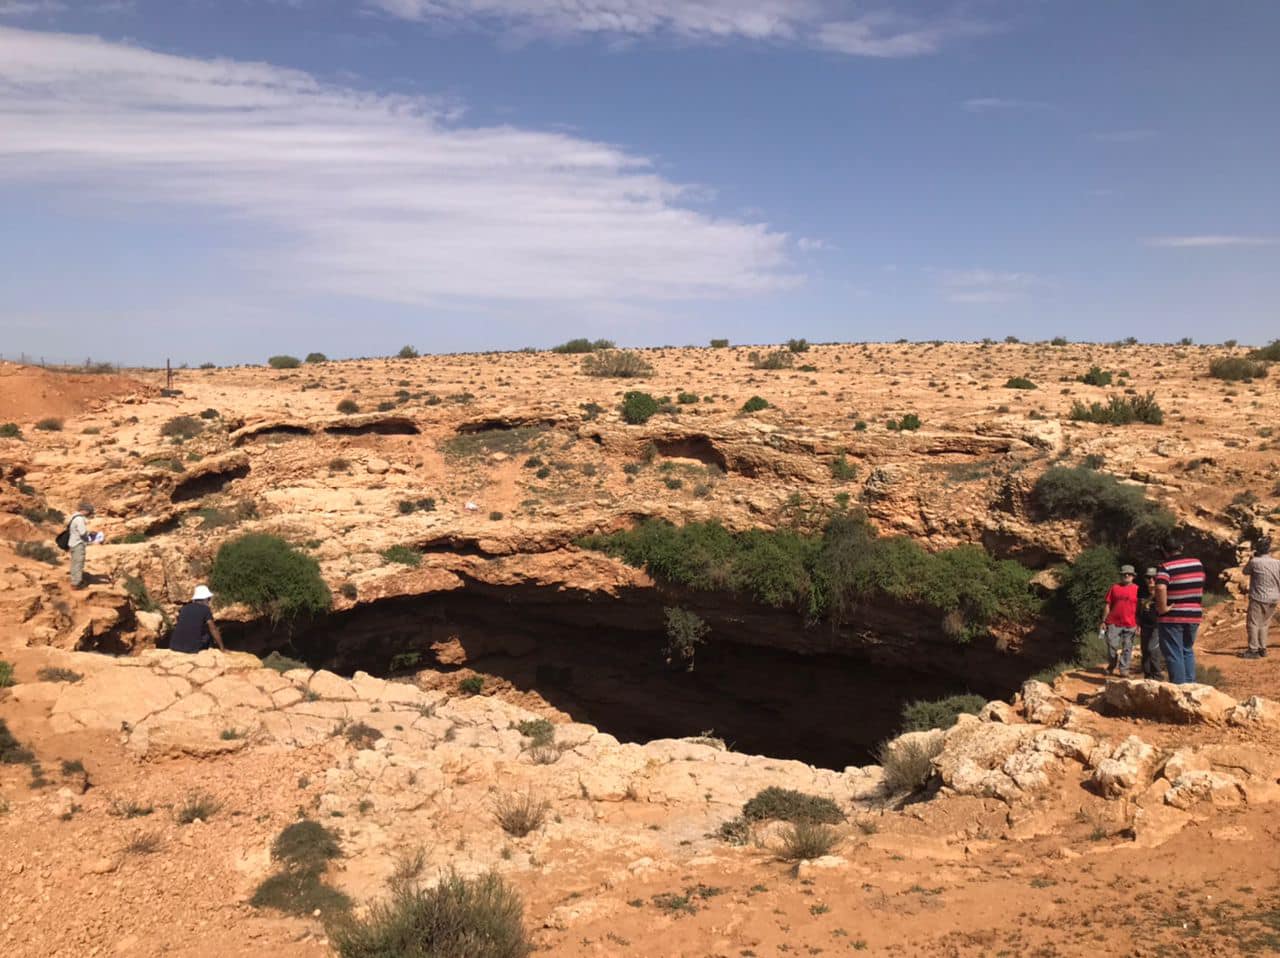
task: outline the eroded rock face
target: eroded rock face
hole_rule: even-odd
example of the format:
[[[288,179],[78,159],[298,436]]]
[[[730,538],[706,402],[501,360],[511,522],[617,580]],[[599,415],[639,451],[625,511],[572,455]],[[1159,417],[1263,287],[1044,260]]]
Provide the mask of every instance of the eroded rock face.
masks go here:
[[[1109,679],[1102,693],[1102,704],[1114,714],[1152,719],[1157,721],[1184,724],[1200,723],[1209,724],[1224,724],[1237,702],[1211,686],[1194,684],[1177,685],[1145,679]]]
[[[1149,783],[1158,755],[1155,749],[1132,734],[1122,742],[1105,758],[1096,765],[1089,783],[1104,797],[1112,799],[1131,793]]]

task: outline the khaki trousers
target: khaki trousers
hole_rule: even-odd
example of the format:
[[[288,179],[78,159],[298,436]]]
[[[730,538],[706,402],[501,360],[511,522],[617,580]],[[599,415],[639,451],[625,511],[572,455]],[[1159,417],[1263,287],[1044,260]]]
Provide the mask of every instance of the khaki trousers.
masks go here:
[[[1266,652],[1269,626],[1280,603],[1275,602],[1267,603],[1260,602],[1251,598],[1249,602],[1247,614],[1247,624],[1248,646],[1251,651],[1260,652]]]
[[[86,544],[80,544],[70,548],[70,582],[73,587],[78,587],[82,584],[84,571],[86,547]]]

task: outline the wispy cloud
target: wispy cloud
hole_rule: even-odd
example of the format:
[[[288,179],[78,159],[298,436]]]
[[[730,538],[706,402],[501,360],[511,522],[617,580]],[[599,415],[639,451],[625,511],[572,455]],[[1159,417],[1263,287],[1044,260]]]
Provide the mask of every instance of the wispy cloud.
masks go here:
[[[969,98],[962,103],[962,107],[965,111],[976,113],[1033,111],[1046,108],[1048,104],[1038,101],[1013,98],[993,97]]]
[[[65,8],[63,3],[58,0],[0,0],[0,18],[20,18],[60,12]]]
[[[1209,248],[1232,247],[1252,247],[1280,245],[1280,237],[1254,236],[1222,234],[1203,234],[1199,235],[1167,236],[1150,238],[1145,241],[1146,245],[1161,248]]]
[[[1011,301],[1024,295],[1042,281],[1033,274],[1018,272],[995,271],[984,269],[965,269],[961,270],[943,270],[938,273],[939,279],[948,300],[957,303],[998,303]]]
[[[521,38],[602,35],[626,38],[668,36],[695,42],[715,42],[738,39],[807,45],[850,55],[887,58],[922,56],[937,52],[948,40],[988,32],[991,26],[961,15],[914,17],[886,11],[867,11],[850,0],[365,0],[370,7],[399,18],[430,23],[445,23],[497,30]]]
[[[1119,143],[1129,143],[1138,142],[1153,138],[1159,134],[1157,130],[1146,128],[1135,128],[1110,131],[1093,132],[1092,138],[1100,142]]]
[[[90,37],[0,28],[0,181],[47,182],[62,190],[106,197],[119,204],[158,203],[175,208],[195,208],[254,225],[263,270],[292,287],[418,304],[514,301],[629,303],[756,294],[798,282],[787,266],[789,239],[761,223],[713,216],[695,204],[700,194],[655,174],[649,160],[613,146],[561,133],[502,126],[460,126],[451,103],[380,95],[325,84],[305,73],[259,63],[183,58]]]

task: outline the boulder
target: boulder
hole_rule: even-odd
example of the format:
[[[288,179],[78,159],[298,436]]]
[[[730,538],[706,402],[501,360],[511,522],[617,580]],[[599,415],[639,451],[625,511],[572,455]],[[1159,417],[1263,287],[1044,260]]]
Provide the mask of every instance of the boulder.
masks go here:
[[[1090,778],[1090,783],[1097,792],[1107,799],[1115,799],[1132,792],[1140,786],[1146,786],[1157,759],[1156,749],[1131,734],[1109,756],[1098,763]]]
[[[1199,684],[1178,685],[1146,679],[1110,679],[1103,690],[1101,701],[1106,710],[1114,714],[1152,719],[1158,721],[1183,724],[1223,724],[1237,705],[1236,701],[1211,686]]]
[[[1245,786],[1234,776],[1226,773],[1211,771],[1190,771],[1178,777],[1163,797],[1166,804],[1184,810],[1204,802],[1221,807],[1235,806],[1247,803],[1248,795]]]
[[[1228,723],[1233,726],[1253,726],[1271,728],[1280,728],[1280,704],[1255,695],[1244,701],[1228,711],[1226,718]]]
[[[1024,683],[1019,695],[1022,711],[1027,721],[1045,725],[1054,724],[1064,711],[1067,704],[1048,684],[1032,679]]]
[[[944,783],[959,794],[981,796],[993,796],[1008,801],[1018,796],[1025,786],[1035,788],[1048,783],[1043,774],[1044,760],[1021,758],[1010,761],[1013,756],[1030,743],[1041,727],[1029,725],[1005,725],[982,722],[973,716],[961,715],[954,726],[944,733],[943,746],[933,763]]]

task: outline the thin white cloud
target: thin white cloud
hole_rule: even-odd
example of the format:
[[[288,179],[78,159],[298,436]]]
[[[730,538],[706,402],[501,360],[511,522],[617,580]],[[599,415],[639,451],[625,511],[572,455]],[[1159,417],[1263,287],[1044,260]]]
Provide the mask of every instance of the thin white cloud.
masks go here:
[[[1280,237],[1213,234],[1153,237],[1145,241],[1148,246],[1163,248],[1209,248],[1232,247],[1252,247],[1280,245]]]
[[[610,145],[564,134],[507,126],[463,127],[451,120],[452,103],[378,95],[324,84],[305,73],[259,63],[185,58],[90,37],[0,28],[0,181],[41,182],[120,203],[157,203],[179,209],[195,208],[252,225],[263,272],[292,287],[418,304],[510,301],[629,303],[757,294],[798,283],[787,267],[788,237],[759,223],[712,216],[690,204],[698,194],[655,174],[649,161]]]
[[[1030,111],[1043,109],[1048,105],[1041,101],[1036,101],[1013,98],[992,97],[969,98],[962,103],[962,108],[969,112],[977,113]]]
[[[370,7],[398,18],[429,23],[443,23],[495,29],[520,38],[600,35],[625,38],[635,38],[665,35],[692,42],[716,42],[737,39],[805,45],[851,55],[887,58],[920,56],[935,53],[949,40],[989,31],[989,26],[961,16],[913,18],[886,11],[867,10],[851,0],[365,0]]]
[[[56,13],[65,9],[64,4],[58,0],[0,0],[0,18],[17,18]]]
[[[997,303],[1006,302],[1019,298],[1042,281],[1033,274],[1018,272],[996,271],[984,269],[940,270],[939,279],[948,300],[957,303]]]

